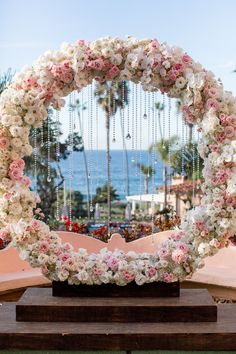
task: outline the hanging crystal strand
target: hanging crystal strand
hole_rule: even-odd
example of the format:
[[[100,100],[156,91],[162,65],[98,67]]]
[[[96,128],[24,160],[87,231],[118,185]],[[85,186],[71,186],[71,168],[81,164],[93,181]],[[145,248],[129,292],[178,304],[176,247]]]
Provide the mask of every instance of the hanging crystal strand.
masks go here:
[[[107,221],[108,223],[108,238],[110,238],[111,234],[110,224],[111,220],[111,186],[110,167],[110,149],[109,136],[108,134],[108,139],[107,144],[108,142],[107,153],[107,197],[108,215]],[[111,96],[112,92],[111,91],[111,87],[109,88],[108,107],[108,125],[110,124],[111,114],[112,116],[111,107],[111,101],[112,97]]]
[[[145,90],[144,95],[144,111],[143,118],[146,119],[147,119],[147,93]]]
[[[84,108],[83,110],[84,104],[84,94],[82,89],[81,94],[81,108],[82,106],[81,115],[81,122],[82,120],[81,125],[81,133],[83,137],[84,135]]]
[[[73,172],[72,168],[73,150],[73,123],[72,104],[72,96],[70,93],[69,100],[69,137],[70,135],[69,144],[69,149],[70,153],[69,158],[69,231],[73,230],[72,229],[72,184]]]
[[[132,151],[132,155],[131,160],[133,163],[135,162],[134,151],[135,136],[134,135],[134,111],[135,113],[134,106],[134,83],[132,82],[132,108],[131,106],[132,112],[132,123],[131,121],[132,125],[132,137],[131,135],[132,141],[132,148],[131,146]]]
[[[51,182],[51,172],[50,161],[51,157],[50,155],[51,151],[50,150],[51,146],[50,141],[50,118],[48,114],[47,121],[47,182]]]
[[[155,174],[155,120],[154,103],[155,105],[154,98],[154,92],[152,92],[152,145],[151,154],[152,154],[151,158],[152,162],[151,179],[152,177],[152,196],[151,209],[151,213],[152,221],[151,219],[152,231],[152,242],[154,245],[154,231],[155,227],[154,218],[154,196],[155,182],[154,178]]]
[[[195,192],[195,126],[193,126],[192,129],[192,203],[194,206]]]
[[[122,101],[121,116],[121,120],[122,138],[122,145],[123,151],[122,158],[123,180],[124,186],[123,184],[123,189],[124,193],[125,193],[129,192],[126,189],[126,176],[125,159],[125,127],[124,116],[125,98],[125,83],[126,82],[122,81],[122,93],[121,97]]]
[[[40,146],[43,147],[44,145],[44,121],[43,121],[40,128],[40,135],[41,141]]]
[[[155,104],[157,101],[157,93],[155,90],[154,97],[154,104],[153,109],[155,113],[154,112],[155,128],[154,139],[154,143],[156,146],[158,139],[158,118],[157,109],[155,108]],[[156,166],[158,162],[157,159],[157,155],[154,162]]]
[[[169,184],[168,182],[169,190],[169,195],[170,197],[171,187],[171,145],[170,141],[171,133],[171,100],[168,96],[168,140],[169,144],[168,149],[168,174],[169,179],[168,177]]]
[[[37,129],[35,128],[33,129],[34,145],[33,151],[34,155],[33,153],[34,159],[34,178],[35,190],[37,190]]]
[[[97,154],[96,163],[96,188],[98,187],[99,183],[99,178],[98,161],[98,157],[99,153],[98,148],[98,103],[96,99],[96,107],[95,105],[96,113],[96,156]]]
[[[64,209],[66,212],[67,207],[67,203],[66,188],[66,181],[64,178],[63,185],[63,203]]]
[[[165,146],[165,136],[166,138],[165,133],[165,129],[166,121],[165,123],[166,118],[165,113],[165,95],[163,92],[163,98],[162,96],[163,102],[162,100],[163,108],[163,149],[167,148]]]
[[[147,137],[148,141],[148,149],[150,146],[150,128],[151,112],[151,99],[150,92],[148,92],[148,100],[147,115],[148,131]],[[149,169],[150,163],[150,155],[148,152],[148,178],[150,177],[150,173]]]
[[[90,103],[90,89],[88,85],[87,88],[87,100],[88,104],[87,105],[87,113],[86,117],[87,123],[87,147],[88,151],[87,156],[88,176],[88,181],[89,187],[87,199],[87,204],[88,212],[87,210],[88,216],[88,221],[89,223],[91,218],[90,209],[91,190],[91,165],[90,146],[90,129],[91,131],[90,122],[90,108],[91,110]],[[84,123],[84,118],[83,121]],[[84,130],[84,127],[83,128]]]
[[[93,212],[93,183],[92,172],[93,160],[92,162],[93,154],[93,81],[90,86],[90,103],[89,101],[90,109],[90,118],[89,116],[90,122],[90,212]]]
[[[176,102],[176,130],[177,140],[178,138],[177,142],[177,145],[179,145],[179,114],[178,99]]]
[[[131,139],[130,128],[130,102],[128,102],[127,109],[127,132],[126,139],[129,140]],[[128,93],[129,91],[129,86],[128,88]]]
[[[116,141],[116,114],[115,116],[116,108],[116,101],[115,94],[113,94],[112,103],[112,110],[113,126],[113,137],[112,142],[115,143]],[[123,92],[122,93],[123,95]]]
[[[138,176],[138,168],[137,164],[138,160],[138,86],[136,83],[135,88],[135,154],[136,170],[135,175]]]
[[[197,181],[201,180],[200,179],[200,156],[198,150],[199,149],[196,149],[197,153]],[[200,136],[199,130],[198,129],[197,140],[197,146],[199,146]]]
[[[139,164],[141,167],[142,161],[142,121],[143,117],[142,112],[143,106],[142,93],[143,93],[141,85],[139,85],[139,92],[140,102],[139,110],[140,108],[139,117],[140,117],[139,122],[139,151],[140,149],[139,156]],[[140,168],[139,175],[139,184],[140,202],[140,211],[142,211],[141,205],[142,197],[142,175],[141,170]]]
[[[185,151],[185,125],[184,116],[182,116],[182,125],[181,140],[182,140],[181,145],[181,174],[183,178],[185,175],[185,170],[184,172],[185,164],[185,160],[184,162],[185,158],[184,159]]]
[[[60,157],[60,126],[59,115],[59,111],[56,111],[56,161],[59,167]],[[57,170],[57,176],[56,195],[56,218],[58,222],[60,220],[60,216],[59,199],[59,181],[60,175],[58,167]]]

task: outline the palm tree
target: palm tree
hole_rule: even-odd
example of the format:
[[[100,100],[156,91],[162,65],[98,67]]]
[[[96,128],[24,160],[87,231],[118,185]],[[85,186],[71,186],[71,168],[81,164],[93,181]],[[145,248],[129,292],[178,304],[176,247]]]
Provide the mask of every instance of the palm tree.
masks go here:
[[[0,94],[4,91],[11,82],[12,80],[13,74],[10,68],[9,70],[8,68],[7,72],[6,72],[1,76],[0,77]]]
[[[156,151],[160,157],[163,163],[163,172],[164,190],[164,209],[168,208],[167,207],[167,191],[168,179],[167,168],[171,151],[173,147],[176,143],[178,138],[176,137],[178,136],[173,136],[168,139],[163,138],[159,141],[153,145],[149,146],[149,151],[156,150]]]
[[[149,181],[152,175],[155,174],[155,170],[151,167],[153,166],[147,166],[143,164],[137,163],[137,166],[140,170],[144,176],[144,186],[145,194],[148,194],[149,190]]]
[[[86,185],[87,195],[87,212],[88,220],[90,220],[90,193],[89,176],[87,159],[86,152],[84,148],[83,149],[82,151],[83,155],[85,170]],[[80,135],[82,139],[83,144],[84,143],[83,138],[84,133],[83,130],[81,118],[81,111],[85,110],[87,109],[85,104],[81,104],[79,99],[78,98],[75,102],[75,105],[71,105],[72,110],[76,110],[77,112],[78,119],[79,123]]]
[[[95,97],[97,97],[97,101],[100,106],[105,113],[106,121],[106,144],[107,174],[107,178],[108,208],[108,225],[111,220],[111,203],[110,196],[111,186],[110,163],[110,121],[111,117],[115,115],[118,109],[123,109],[128,102],[128,87],[126,82],[111,81],[111,82],[106,81],[104,82],[96,84],[95,93]],[[126,153],[126,161],[127,159],[126,165],[127,175],[128,177],[128,159]],[[123,139],[124,143],[124,132],[122,130]]]

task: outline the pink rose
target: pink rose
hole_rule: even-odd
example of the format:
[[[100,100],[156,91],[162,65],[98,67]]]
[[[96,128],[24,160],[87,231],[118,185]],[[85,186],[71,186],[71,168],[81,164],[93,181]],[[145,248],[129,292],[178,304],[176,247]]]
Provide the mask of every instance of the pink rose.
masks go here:
[[[119,73],[120,69],[116,66],[112,66],[112,67],[109,72],[114,75],[117,75],[115,74]]]
[[[209,98],[206,103],[206,107],[209,111],[211,108],[214,108],[216,111],[219,107],[219,103],[216,99],[210,98]]]
[[[1,137],[0,140],[0,149],[4,150],[8,148],[9,146],[9,139],[5,137]]]
[[[104,69],[105,63],[103,59],[102,58],[98,58],[98,59],[93,60],[89,62],[87,66],[90,68],[93,68],[98,70],[102,70]]]
[[[185,243],[179,243],[178,248],[180,250],[185,253],[187,253],[189,250],[189,248],[187,244]]]
[[[80,40],[77,41],[78,45],[83,46],[84,46],[85,42],[85,41],[80,39]]]
[[[29,223],[30,228],[36,231],[39,230],[41,225],[39,221],[35,219],[33,219],[32,221],[31,219],[30,225]]]
[[[8,228],[2,228],[0,231],[0,237],[2,240],[9,241],[10,239],[10,233]]]
[[[227,138],[231,139],[235,137],[235,132],[234,127],[230,126],[226,126],[224,129],[224,131],[226,138]]]
[[[13,194],[9,192],[5,193],[4,192],[3,198],[8,201],[10,200]]]
[[[39,248],[41,253],[47,253],[49,249],[49,243],[46,241],[41,241],[40,246]]]
[[[171,238],[176,241],[178,241],[184,236],[184,232],[182,230],[180,231],[176,231],[171,234]]]
[[[207,92],[207,93],[210,98],[218,98],[219,96],[219,92],[217,88],[213,87],[212,87],[208,89]]]
[[[187,257],[187,256],[182,250],[178,249],[177,249],[173,251],[172,254],[172,259],[175,263],[179,264],[185,261],[186,261]]]
[[[235,115],[232,115],[228,116],[226,120],[228,124],[234,127],[236,127],[236,116]]]
[[[61,258],[59,259],[63,262],[65,262],[71,259],[71,257],[69,253],[62,253],[59,258]]]
[[[22,176],[22,170],[18,168],[16,168],[11,170],[10,169],[9,176],[11,179],[19,180]]]
[[[125,279],[129,282],[133,281],[134,279],[134,274],[133,274],[127,270],[125,270],[124,272],[123,270],[123,275]]]
[[[23,159],[16,159],[18,160],[14,160],[10,165],[10,169],[13,169],[18,168],[22,170],[24,169],[25,163]]]
[[[230,206],[234,204],[234,200],[233,197],[230,196],[226,198],[226,203],[229,207]]]
[[[157,49],[159,46],[159,41],[158,43],[157,39],[153,39],[155,40],[152,40],[150,44],[152,49]]]
[[[41,268],[41,270],[42,274],[46,275],[47,273],[48,275],[49,271],[46,265],[42,265]]]
[[[31,183],[32,183],[31,179],[27,176],[23,176],[20,178],[20,182],[22,182],[26,187],[30,187]]]
[[[107,264],[110,269],[112,270],[116,270],[118,268],[119,260],[115,257],[110,257],[108,260]]]
[[[99,267],[95,266],[93,269],[94,274],[98,276],[100,276],[102,273],[102,269]]]
[[[170,283],[168,282],[173,282],[174,278],[173,274],[169,273],[165,273],[164,272],[163,277],[164,282]]]
[[[159,250],[158,254],[160,258],[165,260],[166,259],[168,258],[170,254],[169,250],[163,247]]]
[[[156,275],[157,271],[154,267],[150,267],[148,270],[148,274],[149,278],[151,278]]]
[[[184,54],[182,58],[183,63],[186,64],[190,63],[192,60],[190,56],[186,54]]]

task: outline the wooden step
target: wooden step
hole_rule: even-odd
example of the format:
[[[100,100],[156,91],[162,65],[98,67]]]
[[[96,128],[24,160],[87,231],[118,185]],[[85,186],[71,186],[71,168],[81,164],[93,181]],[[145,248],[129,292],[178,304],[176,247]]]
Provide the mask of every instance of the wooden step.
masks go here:
[[[138,297],[134,298],[74,298],[69,298],[53,297],[50,289],[43,288],[39,289],[32,288],[27,290],[19,301],[16,306],[16,321],[44,322],[210,322],[217,321],[217,308],[207,290],[203,289],[185,289],[181,290],[180,297],[174,298],[142,298]]]
[[[76,350],[84,352],[87,350],[97,350],[99,354],[103,350],[153,350],[157,351],[170,350],[183,350],[192,352],[193,350],[212,351],[236,351],[236,304],[222,304],[218,305],[218,322],[192,323],[86,323],[69,323],[62,322],[58,323],[32,322],[16,322],[15,317],[15,303],[6,303],[0,306],[0,350],[20,350],[23,354],[27,350],[43,350],[47,351],[52,350],[56,351],[63,350],[67,351],[72,350]]]
[[[53,296],[72,297],[178,297],[180,293],[180,286],[179,282],[167,283],[163,282],[159,282],[147,283],[141,286],[137,285],[134,281],[124,286],[118,286],[115,284],[89,285],[69,285],[67,281],[63,282],[52,281]]]

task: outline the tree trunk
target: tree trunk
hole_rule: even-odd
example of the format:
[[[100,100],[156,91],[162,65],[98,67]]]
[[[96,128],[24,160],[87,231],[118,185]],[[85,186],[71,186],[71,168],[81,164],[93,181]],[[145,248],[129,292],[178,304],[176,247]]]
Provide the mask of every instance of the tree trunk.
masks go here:
[[[110,166],[110,118],[108,114],[106,117],[106,137],[107,149],[106,153],[107,171],[107,198],[108,216],[108,234],[110,233],[110,229],[111,213],[111,200],[110,195],[111,189],[111,185]]]
[[[188,124],[189,128],[189,144],[193,143],[192,142],[193,129],[193,125],[192,124]]]
[[[87,159],[86,155],[85,148],[83,148],[83,155],[85,170],[86,180],[87,198],[87,215],[89,222],[90,220],[90,190],[88,174],[88,168]],[[79,110],[77,110],[79,121],[80,130],[82,138],[83,139],[82,125],[81,120],[80,114]],[[83,107],[82,108],[83,110]]]
[[[128,155],[126,146],[125,137],[124,128],[122,122],[122,117],[120,113],[120,119],[121,129],[122,135],[123,147],[125,154],[125,158],[126,174],[126,191],[127,195],[130,195],[129,180],[129,170],[128,159]]]
[[[148,181],[149,183],[148,177],[149,176],[145,175],[144,180],[144,184],[145,194],[148,194]]]

